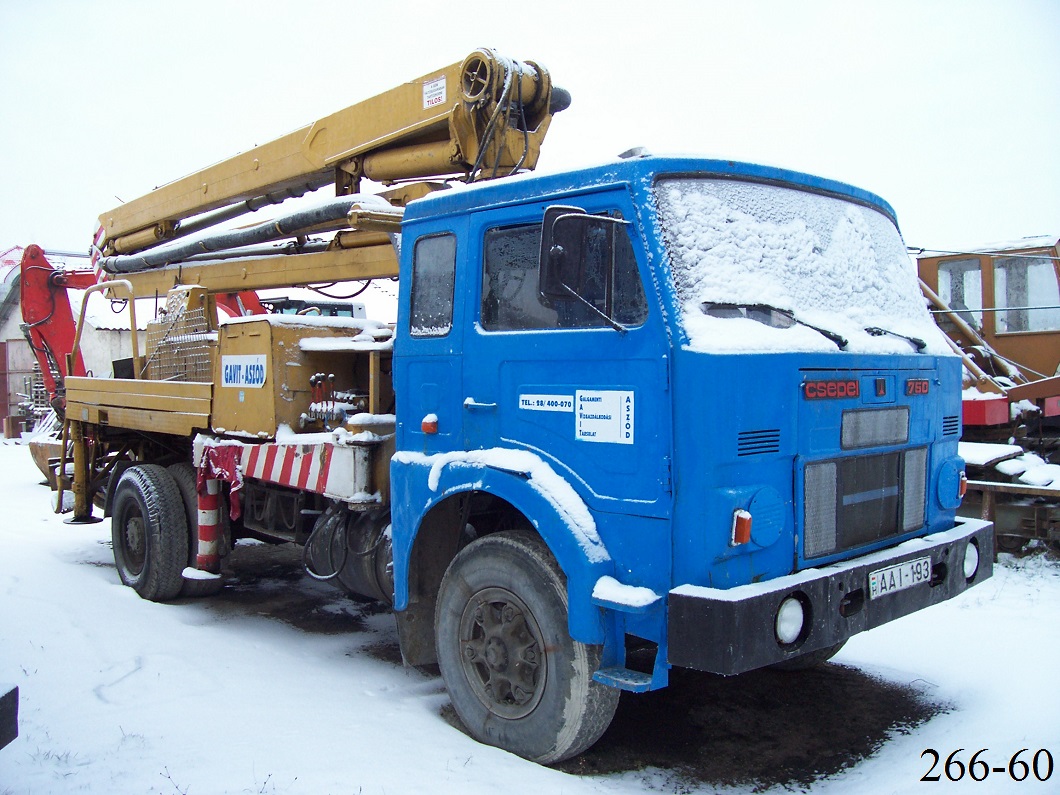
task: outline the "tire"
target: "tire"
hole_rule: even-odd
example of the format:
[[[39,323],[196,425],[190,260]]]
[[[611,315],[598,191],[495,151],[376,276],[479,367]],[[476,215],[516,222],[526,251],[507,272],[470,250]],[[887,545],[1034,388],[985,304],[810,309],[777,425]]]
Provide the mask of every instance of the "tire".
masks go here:
[[[112,510],[112,542],[116,566],[122,582],[135,590],[142,598],[154,601],[167,601],[178,596],[183,585],[182,573],[188,559],[188,533],[184,507],[176,482],[162,466],[151,464],[140,464],[127,468],[116,486]]]
[[[197,476],[194,468],[189,463],[176,463],[166,469],[177,485],[184,506],[186,523],[188,530],[188,553],[186,565],[196,569],[198,544],[198,507]],[[179,596],[192,598],[216,595],[221,591],[224,581],[220,578],[200,579],[185,579]],[[224,546],[225,539],[221,539]]]
[[[847,641],[843,641],[835,645],[807,653],[769,666],[771,669],[784,672],[800,672],[816,667],[825,663],[841,650]]]
[[[1008,535],[997,535],[997,546],[999,551],[1013,554],[1021,552],[1029,542],[1029,539],[1018,536]]]
[[[508,750],[538,763],[549,764],[577,755],[597,741],[611,722],[620,693],[591,679],[601,660],[601,647],[580,643],[569,636],[565,577],[545,543],[526,531],[508,531],[481,537],[460,551],[450,565],[441,583],[436,616],[436,638],[439,666],[456,713],[475,740]]]

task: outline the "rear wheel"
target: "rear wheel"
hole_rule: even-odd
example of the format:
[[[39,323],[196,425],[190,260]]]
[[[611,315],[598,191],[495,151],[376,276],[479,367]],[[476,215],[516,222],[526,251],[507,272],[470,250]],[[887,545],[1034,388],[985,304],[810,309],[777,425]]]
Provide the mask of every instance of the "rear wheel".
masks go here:
[[[140,464],[129,467],[122,475],[116,487],[112,507],[112,542],[116,566],[122,582],[136,590],[141,597],[153,601],[164,601],[175,598],[180,593],[183,582],[181,574],[187,562],[188,552],[188,533],[184,508],[176,482],[164,467],[152,464]]]
[[[197,481],[195,469],[189,463],[176,463],[166,469],[174,480],[180,493],[185,512],[185,518],[188,530],[188,548],[187,567],[196,568],[198,548],[198,504]],[[219,577],[203,579],[184,579],[180,595],[186,597],[201,597],[215,595],[223,588],[223,580]],[[222,547],[226,540],[222,538]]]
[[[1023,550],[1030,540],[1019,536],[1007,535],[997,535],[997,545],[999,551],[1009,553],[1017,553]]]
[[[539,763],[554,763],[575,755],[592,745],[609,726],[618,702],[619,692],[593,681],[592,676],[600,662],[602,648],[578,642],[569,636],[565,577],[545,544],[531,533],[513,531],[484,536],[464,548],[454,559],[441,583],[436,620],[436,636],[439,665],[455,710],[469,732],[479,741],[500,747]]]

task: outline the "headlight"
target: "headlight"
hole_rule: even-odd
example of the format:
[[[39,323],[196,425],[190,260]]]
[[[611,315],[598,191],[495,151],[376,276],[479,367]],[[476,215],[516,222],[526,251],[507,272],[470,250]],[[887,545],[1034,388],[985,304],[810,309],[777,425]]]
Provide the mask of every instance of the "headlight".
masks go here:
[[[970,581],[976,575],[979,564],[979,551],[975,542],[971,541],[966,545],[963,566],[963,570],[965,578]]]
[[[775,629],[777,640],[783,645],[789,645],[795,643],[802,633],[805,620],[805,610],[800,600],[793,596],[789,596],[781,604],[777,612],[775,623]]]

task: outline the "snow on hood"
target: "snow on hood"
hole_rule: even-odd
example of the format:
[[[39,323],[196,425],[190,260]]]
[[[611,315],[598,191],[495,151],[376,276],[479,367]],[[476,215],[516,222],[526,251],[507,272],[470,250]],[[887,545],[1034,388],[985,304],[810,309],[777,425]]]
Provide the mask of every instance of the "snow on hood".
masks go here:
[[[705,351],[836,351],[836,344],[820,333],[800,324],[781,329],[747,318],[708,317],[702,304],[768,305],[791,312],[799,319],[847,338],[847,351],[862,353],[909,353],[915,350],[908,341],[890,334],[875,336],[864,330],[871,326],[926,341],[925,352],[949,356],[950,350],[927,310],[912,263],[897,228],[883,212],[839,198],[776,185],[732,180],[678,177],[659,180],[656,189],[664,237],[669,250],[675,288],[690,349]]]

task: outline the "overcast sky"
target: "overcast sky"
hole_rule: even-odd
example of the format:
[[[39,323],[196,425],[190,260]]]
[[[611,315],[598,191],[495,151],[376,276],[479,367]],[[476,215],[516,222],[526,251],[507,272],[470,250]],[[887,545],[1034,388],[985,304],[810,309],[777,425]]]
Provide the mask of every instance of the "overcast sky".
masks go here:
[[[569,110],[556,117],[544,145],[540,169],[549,171],[596,162],[638,145],[660,153],[692,153],[785,166],[849,182],[882,195],[895,207],[908,245],[949,249],[1060,231],[1060,6],[1058,0],[819,2],[615,0],[608,2],[359,2],[355,0],[123,2],[116,0],[0,0],[0,249],[34,242],[51,249],[86,250],[100,213],[160,185],[400,83],[457,61],[481,45],[544,64],[574,98]]]

